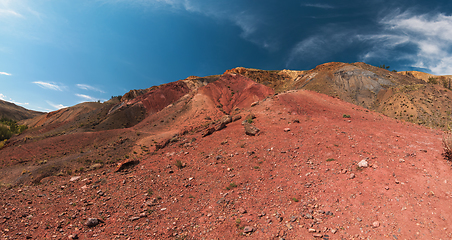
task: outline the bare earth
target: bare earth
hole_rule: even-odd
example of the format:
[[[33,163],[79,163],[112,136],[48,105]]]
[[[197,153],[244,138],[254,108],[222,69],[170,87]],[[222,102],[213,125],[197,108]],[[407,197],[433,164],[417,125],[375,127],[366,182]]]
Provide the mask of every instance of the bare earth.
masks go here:
[[[452,209],[451,205],[452,183],[451,164],[442,157],[442,132],[396,120],[329,96],[305,90],[289,91],[274,95],[271,89],[245,82],[237,75],[230,75],[216,84],[198,91],[131,128],[60,136],[48,139],[55,145],[44,143],[47,157],[67,151],[67,156],[82,157],[94,153],[105,162],[113,148],[131,155],[123,160],[136,162],[115,173],[116,164],[100,164],[100,167],[42,178],[34,184],[25,183],[17,186],[1,188],[0,228],[2,239],[273,239],[451,239]],[[226,114],[243,117],[203,138],[207,123],[219,119]],[[261,130],[256,136],[246,135],[242,123],[250,112],[256,116],[250,123]],[[90,227],[86,225],[88,218],[100,219],[99,224]],[[254,96],[252,106],[240,93]],[[69,150],[83,143],[84,151]],[[358,167],[358,162],[367,160],[368,167]],[[229,91],[237,91],[229,100],[225,96]],[[168,143],[159,147],[151,143],[160,141]]]

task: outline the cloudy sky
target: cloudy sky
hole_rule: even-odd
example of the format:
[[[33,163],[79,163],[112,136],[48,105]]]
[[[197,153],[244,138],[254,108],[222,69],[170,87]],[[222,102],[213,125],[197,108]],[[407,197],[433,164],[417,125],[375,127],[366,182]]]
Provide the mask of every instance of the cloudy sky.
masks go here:
[[[34,110],[51,111],[86,101],[108,100],[111,96],[122,95],[129,90],[145,88],[185,78],[192,75],[201,76],[220,74],[226,70],[239,66],[271,70],[278,69],[306,70],[326,62],[354,62],[361,61],[377,66],[384,64],[396,70],[418,70],[435,74],[452,74],[452,1],[435,1],[401,0],[395,1],[373,0],[364,1],[302,0],[139,0],[0,0],[0,98]]]

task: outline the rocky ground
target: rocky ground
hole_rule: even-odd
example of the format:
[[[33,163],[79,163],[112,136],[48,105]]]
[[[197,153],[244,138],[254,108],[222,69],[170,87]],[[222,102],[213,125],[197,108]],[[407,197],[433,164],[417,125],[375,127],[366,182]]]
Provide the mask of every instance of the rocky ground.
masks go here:
[[[3,239],[246,239],[450,239],[452,215],[450,200],[452,189],[451,164],[442,157],[442,132],[399,121],[325,95],[303,90],[278,94],[235,112],[231,119],[235,120],[209,134],[203,130],[189,131],[173,139],[164,147],[153,152],[137,140],[135,148],[143,150],[130,157],[121,169],[107,163],[100,168],[44,178],[37,184],[1,188],[0,232]],[[255,135],[247,135],[244,128],[248,124],[258,129]]]

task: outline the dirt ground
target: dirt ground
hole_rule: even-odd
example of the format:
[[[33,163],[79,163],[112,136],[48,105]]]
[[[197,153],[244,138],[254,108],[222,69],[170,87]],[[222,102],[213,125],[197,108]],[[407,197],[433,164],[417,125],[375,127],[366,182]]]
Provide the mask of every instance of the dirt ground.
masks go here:
[[[442,132],[393,119],[332,97],[310,91],[298,90],[267,96],[259,96],[259,102],[250,107],[241,107],[230,114],[243,117],[204,137],[203,132],[207,117],[216,121],[224,114],[211,102],[221,96],[201,97],[202,91],[186,101],[173,105],[180,112],[167,119],[169,123],[158,121],[169,116],[171,109],[164,109],[154,121],[146,120],[131,129],[121,130],[121,136],[136,154],[130,153],[130,158],[136,162],[115,173],[116,164],[104,164],[92,169],[43,178],[36,184],[25,184],[1,188],[0,230],[2,239],[250,239],[451,239],[452,211],[450,201],[452,190],[451,164],[442,157]],[[170,131],[179,132],[189,126],[191,130],[172,138],[163,148],[150,152],[152,136]],[[118,136],[98,142],[98,151],[113,152],[113,144],[122,144]],[[244,119],[260,130],[256,136],[246,135],[243,123]],[[207,104],[193,104],[184,109],[178,105],[188,104],[204,98]],[[86,225],[89,218],[98,218],[98,224]],[[56,148],[48,148],[47,154],[52,155]],[[368,167],[358,165],[363,159]],[[251,113],[255,115],[255,119],[246,118]],[[159,122],[155,128],[153,122]]]

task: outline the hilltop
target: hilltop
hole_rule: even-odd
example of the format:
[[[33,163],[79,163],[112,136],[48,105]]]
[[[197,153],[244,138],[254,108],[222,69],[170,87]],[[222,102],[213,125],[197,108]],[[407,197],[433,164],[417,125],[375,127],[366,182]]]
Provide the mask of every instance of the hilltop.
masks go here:
[[[1,100],[0,101],[0,118],[4,117],[13,120],[18,121],[33,118],[38,116],[44,114],[44,113],[26,109],[13,103]]]
[[[217,76],[189,78],[143,90],[133,90],[123,96],[104,103],[84,103],[21,122],[29,125],[30,129],[8,140],[0,155],[2,192],[1,200],[4,211],[0,217],[2,236],[28,238],[209,239],[215,238],[224,239],[277,239],[312,238],[335,239],[350,238],[361,239],[402,238],[406,239],[447,238],[452,236],[449,226],[452,212],[448,203],[452,189],[451,163],[443,157],[441,123],[446,124],[450,90],[441,85],[360,63],[328,63],[306,71],[268,71],[255,69],[235,68]],[[431,112],[427,119],[422,110]]]

